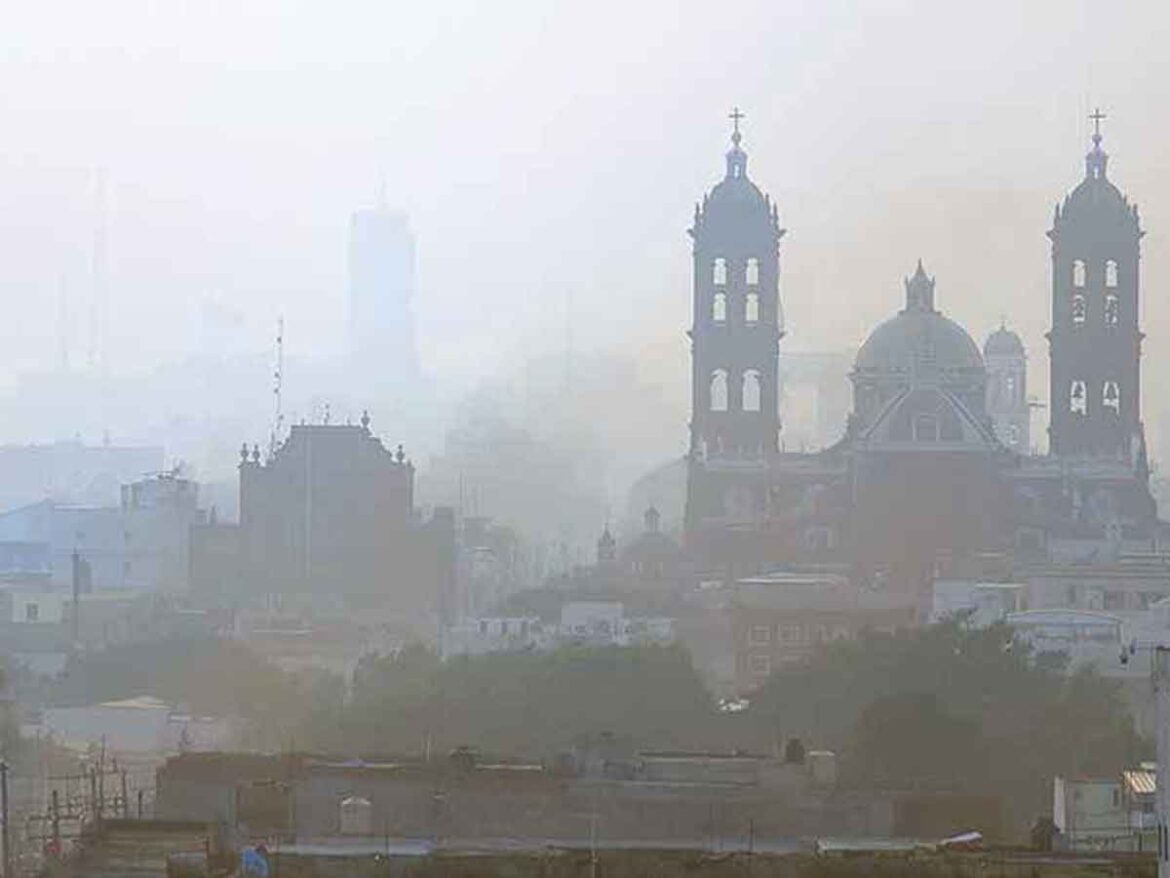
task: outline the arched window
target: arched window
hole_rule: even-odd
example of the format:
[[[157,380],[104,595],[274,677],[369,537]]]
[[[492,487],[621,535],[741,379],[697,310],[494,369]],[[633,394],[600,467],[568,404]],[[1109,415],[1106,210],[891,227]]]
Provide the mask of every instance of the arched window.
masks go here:
[[[1107,294],[1105,298],[1104,315],[1106,325],[1117,325],[1119,322],[1119,300],[1116,294]]]
[[[759,321],[759,295],[753,292],[747,294],[745,298],[745,322],[750,323],[755,323]]]
[[[743,411],[758,412],[761,408],[761,387],[759,371],[749,370],[743,375]]]
[[[1119,413],[1120,407],[1120,397],[1119,386],[1116,381],[1105,381],[1103,389],[1103,396],[1102,401],[1105,408],[1115,413]]]
[[[718,412],[728,411],[728,378],[726,370],[718,369],[713,372],[710,383],[710,410]]]
[[[1105,262],[1105,286],[1112,289],[1118,287],[1118,263],[1112,259]]]
[[[745,279],[747,286],[755,286],[759,284],[759,262],[757,258],[751,257],[746,261]]]
[[[713,283],[717,285],[726,285],[727,281],[727,263],[725,258],[718,257],[713,261],[712,276]]]
[[[1073,287],[1082,288],[1086,285],[1086,263],[1082,260],[1078,259],[1073,261]]]
[[[713,297],[712,308],[712,318],[714,322],[721,323],[726,321],[727,317],[727,297],[725,293],[721,292],[717,292]]]
[[[1082,324],[1086,321],[1087,311],[1086,301],[1084,296],[1080,294],[1075,294],[1072,299],[1072,321],[1077,324]]]
[[[1079,380],[1075,380],[1071,382],[1070,391],[1070,411],[1075,414],[1086,414],[1087,410],[1087,398],[1085,381]]]

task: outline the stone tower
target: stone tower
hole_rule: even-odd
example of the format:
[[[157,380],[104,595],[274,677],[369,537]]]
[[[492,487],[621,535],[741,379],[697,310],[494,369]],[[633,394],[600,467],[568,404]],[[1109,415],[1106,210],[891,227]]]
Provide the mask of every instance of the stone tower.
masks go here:
[[[732,148],[726,154],[726,175],[696,207],[690,234],[693,240],[693,314],[690,334],[692,349],[692,389],[687,514],[688,527],[701,518],[730,514],[737,519],[756,518],[765,505],[763,480],[745,480],[746,470],[763,470],[779,449],[778,380],[778,343],[782,333],[778,287],[780,230],[776,206],[749,178],[737,111],[733,112]],[[739,473],[739,485],[719,476],[729,465]]]
[[[1027,359],[1024,345],[1017,334],[1003,325],[989,336],[984,345],[984,357],[987,373],[986,412],[992,422],[996,436],[1003,445],[1018,453],[1027,454],[1030,450],[1030,405],[1027,397],[1026,370]]]
[[[1139,252],[1142,233],[1137,210],[1107,177],[1107,155],[1101,147],[1100,113],[1096,113],[1092,148],[1086,156],[1085,178],[1056,208],[1053,226],[1048,235],[1052,242],[1053,290],[1050,341],[1050,444],[1053,455],[1104,457],[1136,464],[1142,444],[1140,405]]]

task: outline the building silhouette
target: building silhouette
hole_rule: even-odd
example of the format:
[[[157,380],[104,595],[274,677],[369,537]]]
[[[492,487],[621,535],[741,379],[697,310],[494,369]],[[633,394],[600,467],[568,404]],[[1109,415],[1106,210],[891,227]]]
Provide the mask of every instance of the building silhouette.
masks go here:
[[[403,387],[418,374],[418,366],[413,305],[415,286],[415,241],[405,214],[388,210],[383,199],[377,207],[354,212],[350,223],[348,261],[349,341],[352,366],[366,376],[369,387]]]
[[[693,237],[692,410],[685,518],[686,545],[699,570],[729,578],[750,575],[786,564],[834,564],[855,580],[902,589],[908,601],[920,604],[933,579],[965,571],[1002,576],[1076,555],[1104,563],[1138,547],[1155,547],[1159,531],[1138,404],[1141,336],[1138,324],[1138,214],[1108,178],[1099,130],[1086,160],[1086,176],[1058,208],[1051,236],[1053,246],[1052,369],[1050,454],[1030,455],[1024,345],[1003,326],[980,349],[968,332],[939,309],[935,282],[920,261],[905,282],[904,307],[873,330],[858,352],[852,369],[853,405],[839,441],[816,453],[792,453],[780,446],[775,377],[779,345],[778,246],[782,234],[775,205],[747,176],[737,111],[725,176],[696,209]]]
[[[990,334],[984,345],[983,354],[987,372],[987,386],[986,409],[991,418],[995,433],[1000,442],[1014,451],[1025,453],[1031,450],[1030,436],[1031,405],[1027,395],[1026,351],[1020,337],[1004,325]]]
[[[242,447],[239,465],[240,517],[238,524],[209,524],[194,535],[191,580],[202,599],[222,603],[225,598],[238,605],[282,604],[312,608],[342,605],[357,609],[372,609],[403,618],[430,620],[448,611],[455,572],[452,517],[437,509],[430,521],[423,521],[414,507],[414,467],[400,446],[392,452],[371,432],[368,415],[358,425],[296,424],[268,458],[263,460],[258,447]]]

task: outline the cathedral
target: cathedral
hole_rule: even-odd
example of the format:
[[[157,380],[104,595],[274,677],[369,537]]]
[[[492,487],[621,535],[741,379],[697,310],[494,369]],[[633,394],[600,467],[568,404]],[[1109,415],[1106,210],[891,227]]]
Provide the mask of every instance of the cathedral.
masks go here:
[[[750,178],[737,112],[724,176],[696,207],[693,220],[692,400],[685,517],[686,546],[701,571],[730,578],[793,565],[831,565],[861,582],[880,583],[915,599],[939,576],[1013,576],[1030,567],[1082,560],[1106,563],[1126,552],[1154,550],[1159,531],[1140,413],[1139,251],[1142,233],[1137,210],[1109,178],[1098,126],[1085,161],[1084,178],[1057,206],[1050,231],[1052,269],[1048,454],[1031,452],[1025,347],[1018,336],[1002,325],[980,347],[963,327],[945,315],[945,281],[937,284],[920,261],[905,281],[902,308],[874,329],[859,349],[851,370],[852,409],[835,444],[813,454],[783,451],[779,406],[780,278],[781,229],[777,205]]]

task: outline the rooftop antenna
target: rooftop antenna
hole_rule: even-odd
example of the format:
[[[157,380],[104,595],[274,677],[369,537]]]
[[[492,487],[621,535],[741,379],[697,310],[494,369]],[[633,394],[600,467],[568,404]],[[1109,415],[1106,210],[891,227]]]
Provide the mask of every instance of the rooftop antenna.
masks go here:
[[[89,366],[96,369],[105,365],[105,329],[108,293],[106,272],[107,248],[107,186],[105,169],[100,167],[95,170],[95,212],[91,256],[90,274],[91,288],[90,317]]]
[[[62,272],[59,277],[58,294],[57,330],[58,338],[58,370],[66,373],[69,369],[69,338],[68,291],[66,275]]]
[[[282,404],[283,364],[283,347],[284,325],[283,316],[279,316],[277,326],[275,353],[275,363],[273,375],[273,386],[274,408],[273,424],[269,439],[268,458],[272,459],[275,453],[283,431],[283,424],[284,420]]]
[[[565,298],[564,380],[564,386],[566,390],[571,390],[573,374],[573,364],[574,344],[572,318],[573,308],[573,295],[571,289],[566,291]]]

